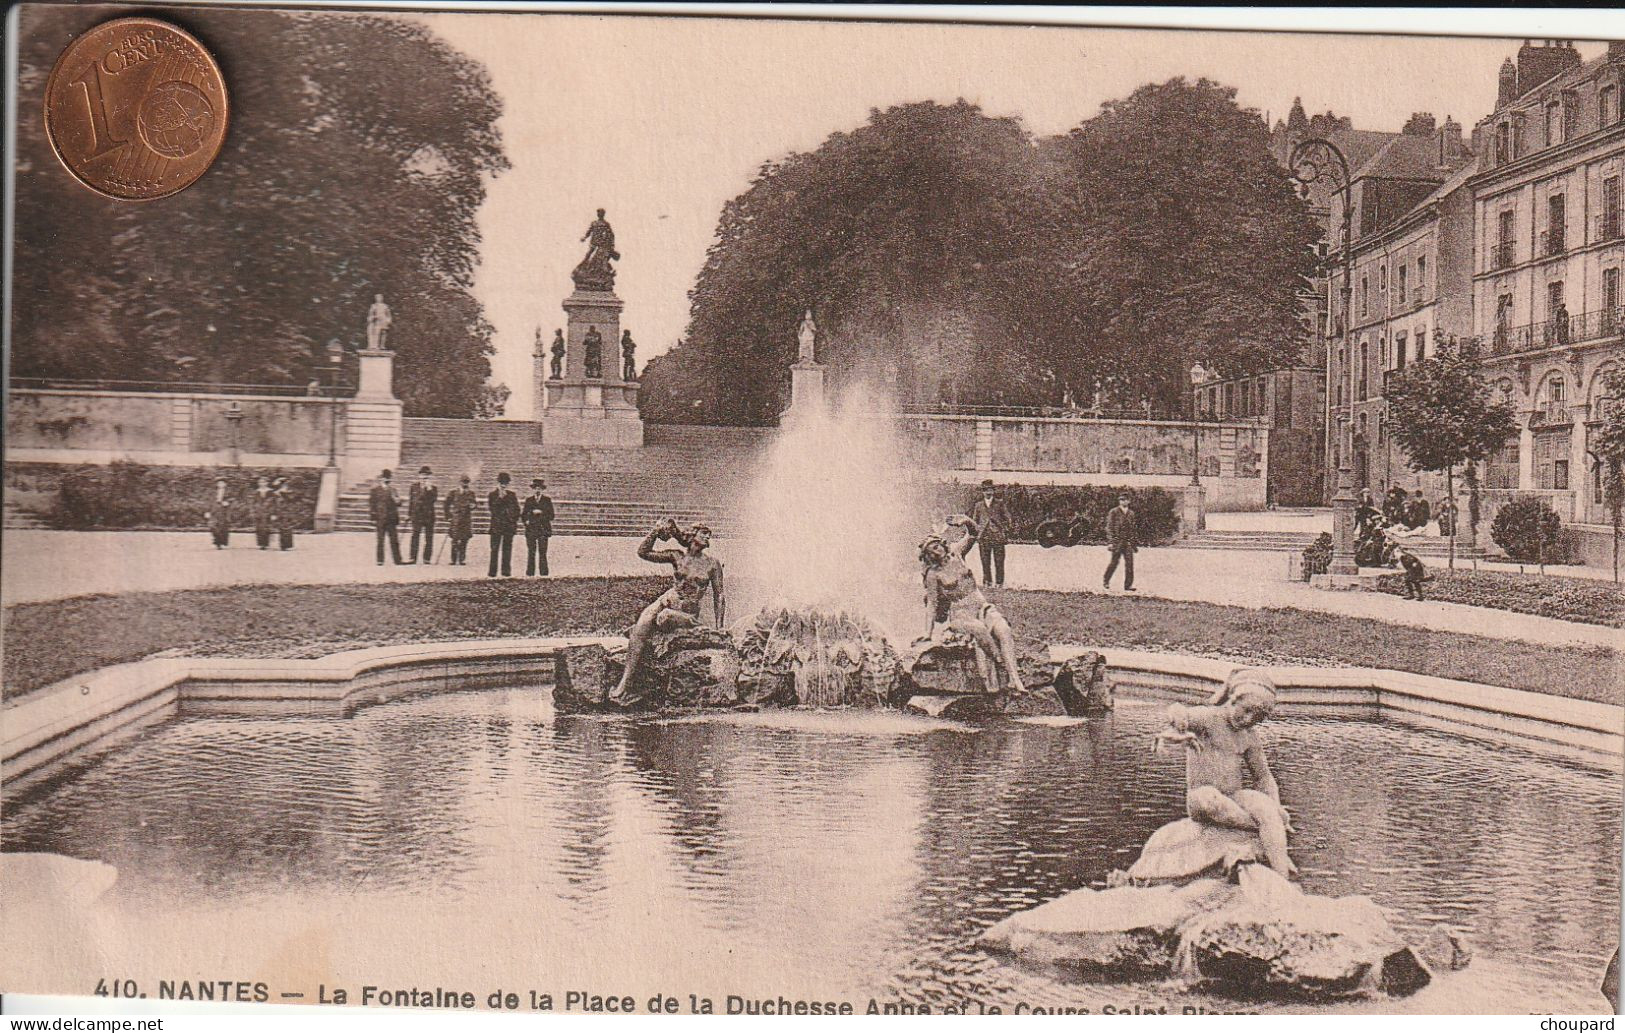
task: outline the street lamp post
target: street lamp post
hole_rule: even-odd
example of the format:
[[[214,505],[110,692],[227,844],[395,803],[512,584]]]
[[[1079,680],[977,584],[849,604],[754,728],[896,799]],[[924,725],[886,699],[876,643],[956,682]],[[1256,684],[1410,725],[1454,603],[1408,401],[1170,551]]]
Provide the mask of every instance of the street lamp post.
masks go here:
[[[1192,409],[1193,463],[1190,482],[1192,486],[1200,487],[1200,425],[1200,406],[1198,400],[1199,388],[1207,379],[1207,372],[1201,363],[1197,361],[1190,370]]]
[[[1342,196],[1341,227],[1343,267],[1339,293],[1345,373],[1349,376],[1350,386],[1345,395],[1345,406],[1353,405],[1350,301],[1352,289],[1351,178],[1347,159],[1336,145],[1321,137],[1302,140],[1294,149],[1290,161],[1294,179],[1307,186],[1326,176],[1336,176],[1338,190]],[[1356,500],[1350,463],[1353,442],[1348,436],[1352,428],[1346,412],[1339,415],[1339,436],[1337,486],[1333,499],[1333,550],[1329,570],[1332,575],[1353,575],[1359,572],[1354,560],[1354,510]]]
[[[327,466],[331,468],[337,467],[336,452],[338,408],[338,379],[342,369],[344,351],[342,346],[336,338],[327,343],[327,370],[329,375],[330,447]]]
[[[245,415],[240,403],[234,400],[227,407],[224,414],[230,428],[230,463],[234,466],[241,466],[240,439],[240,424]]]

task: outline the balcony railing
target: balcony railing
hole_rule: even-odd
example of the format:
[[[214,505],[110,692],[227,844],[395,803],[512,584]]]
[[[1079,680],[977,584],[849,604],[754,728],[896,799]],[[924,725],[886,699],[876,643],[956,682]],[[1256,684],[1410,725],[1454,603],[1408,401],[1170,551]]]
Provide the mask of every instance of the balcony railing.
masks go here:
[[[1516,327],[1497,327],[1489,334],[1472,340],[1479,345],[1489,344],[1483,351],[1494,356],[1513,354],[1625,336],[1625,305],[1584,313],[1572,314],[1563,319],[1550,320]]]
[[[31,389],[81,391],[103,391],[141,393],[167,393],[301,397],[326,397],[350,395],[355,391],[352,385],[332,385],[250,384],[174,381],[150,381],[21,377],[14,376],[8,381],[13,389]]]
[[[1569,409],[1562,402],[1546,402],[1533,410],[1530,420],[1532,426],[1560,426],[1572,423],[1572,419]]]
[[[1507,240],[1494,245],[1490,252],[1490,266],[1492,270],[1497,270],[1511,267],[1515,262],[1516,241]]]
[[[1625,226],[1625,221],[1620,210],[1605,212],[1596,217],[1596,239],[1599,243],[1619,239],[1625,235],[1622,231]]]
[[[1548,257],[1564,254],[1566,250],[1565,235],[1563,228],[1553,228],[1542,232],[1540,236],[1540,250],[1542,255]]]

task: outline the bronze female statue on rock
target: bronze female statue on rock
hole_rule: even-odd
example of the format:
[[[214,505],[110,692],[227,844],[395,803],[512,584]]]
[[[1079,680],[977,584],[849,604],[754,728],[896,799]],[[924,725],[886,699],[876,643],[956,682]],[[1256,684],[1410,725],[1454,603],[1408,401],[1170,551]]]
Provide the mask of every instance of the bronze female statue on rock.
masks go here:
[[[722,564],[706,553],[711,537],[710,527],[697,523],[685,531],[678,528],[674,520],[667,518],[659,523],[642,539],[637,555],[648,562],[668,564],[673,568],[673,585],[643,610],[629,634],[624,667],[620,681],[610,693],[609,701],[624,707],[637,703],[632,687],[655,633],[675,630],[700,624],[702,600],[707,589],[711,591],[715,626],[720,629],[727,618]],[[655,549],[658,540],[677,540],[684,549]]]

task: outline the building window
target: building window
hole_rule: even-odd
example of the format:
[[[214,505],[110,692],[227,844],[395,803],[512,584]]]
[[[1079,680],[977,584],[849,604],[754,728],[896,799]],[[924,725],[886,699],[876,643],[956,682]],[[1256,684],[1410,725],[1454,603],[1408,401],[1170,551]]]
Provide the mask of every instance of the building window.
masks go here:
[[[1426,274],[1426,256],[1420,256],[1417,260],[1416,288],[1418,301],[1422,301],[1427,297]]]
[[[1369,284],[1368,277],[1362,275],[1360,283],[1360,313],[1363,318],[1369,314]]]
[[[1379,276],[1378,309],[1379,313],[1387,312],[1387,296],[1388,282],[1386,272],[1386,266],[1379,266]]]
[[[1415,341],[1415,358],[1419,362],[1426,358],[1425,351],[1427,336],[1427,331],[1417,331]]]
[[[1618,176],[1603,178],[1601,186],[1601,211],[1598,218],[1598,238],[1605,241],[1621,238],[1621,201],[1620,180]]]
[[[1566,390],[1566,382],[1562,377],[1558,376],[1549,381],[1548,396],[1550,403],[1554,406],[1560,406],[1564,401]]]
[[[1602,275],[1601,308],[1601,332],[1610,335],[1617,332],[1620,328],[1622,320],[1620,290],[1620,268],[1614,267],[1603,270]]]
[[[1250,381],[1245,381],[1240,384],[1241,416],[1252,416],[1252,385]]]
[[[1406,367],[1407,361],[1407,338],[1405,334],[1401,333],[1396,335],[1395,340],[1395,364],[1397,369],[1402,370]]]
[[[1569,461],[1565,459],[1554,460],[1553,467],[1553,489],[1558,490],[1567,490],[1569,486]]]
[[[1615,86],[1610,85],[1602,87],[1599,91],[1599,128],[1607,127],[1620,120],[1619,92]]]
[[[1559,103],[1555,101],[1547,104],[1545,111],[1546,141],[1548,146],[1554,145],[1561,142],[1561,112]]]
[[[1282,374],[1277,381],[1274,411],[1274,423],[1276,427],[1289,427],[1291,423],[1292,393],[1293,389],[1292,374]]]
[[[1498,218],[1498,241],[1491,250],[1491,269],[1507,268],[1514,263],[1515,229],[1515,212],[1511,208],[1500,212]]]
[[[1362,341],[1359,350],[1358,382],[1356,401],[1366,401],[1369,397],[1368,384],[1369,352],[1368,342]]]
[[[1223,388],[1223,415],[1228,418],[1234,415],[1235,410],[1234,383],[1226,383]]]
[[[1548,256],[1562,254],[1565,250],[1565,234],[1566,222],[1565,199],[1563,194],[1555,194],[1548,197],[1548,213],[1544,252]]]
[[[1504,353],[1510,342],[1510,329],[1513,307],[1513,298],[1511,294],[1498,295],[1495,327],[1493,340],[1495,353]]]
[[[1495,150],[1495,160],[1497,164],[1504,164],[1512,160],[1510,141],[1510,126],[1506,123],[1502,123],[1496,127]]]
[[[1396,287],[1397,297],[1397,304],[1402,307],[1407,304],[1408,284],[1408,267],[1402,264],[1398,267]]]

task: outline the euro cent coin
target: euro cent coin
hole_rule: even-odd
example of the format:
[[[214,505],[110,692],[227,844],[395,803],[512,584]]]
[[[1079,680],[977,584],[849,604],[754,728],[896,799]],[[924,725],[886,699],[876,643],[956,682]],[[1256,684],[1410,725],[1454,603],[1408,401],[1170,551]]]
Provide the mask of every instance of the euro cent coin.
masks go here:
[[[173,25],[149,18],[133,17],[106,22],[83,33],[59,57],[46,84],[44,123],[52,148],[66,169],[79,181],[96,192],[121,200],[151,200],[175,194],[198,180],[219,155],[227,131],[228,101],[223,77],[213,57],[193,36]]]

